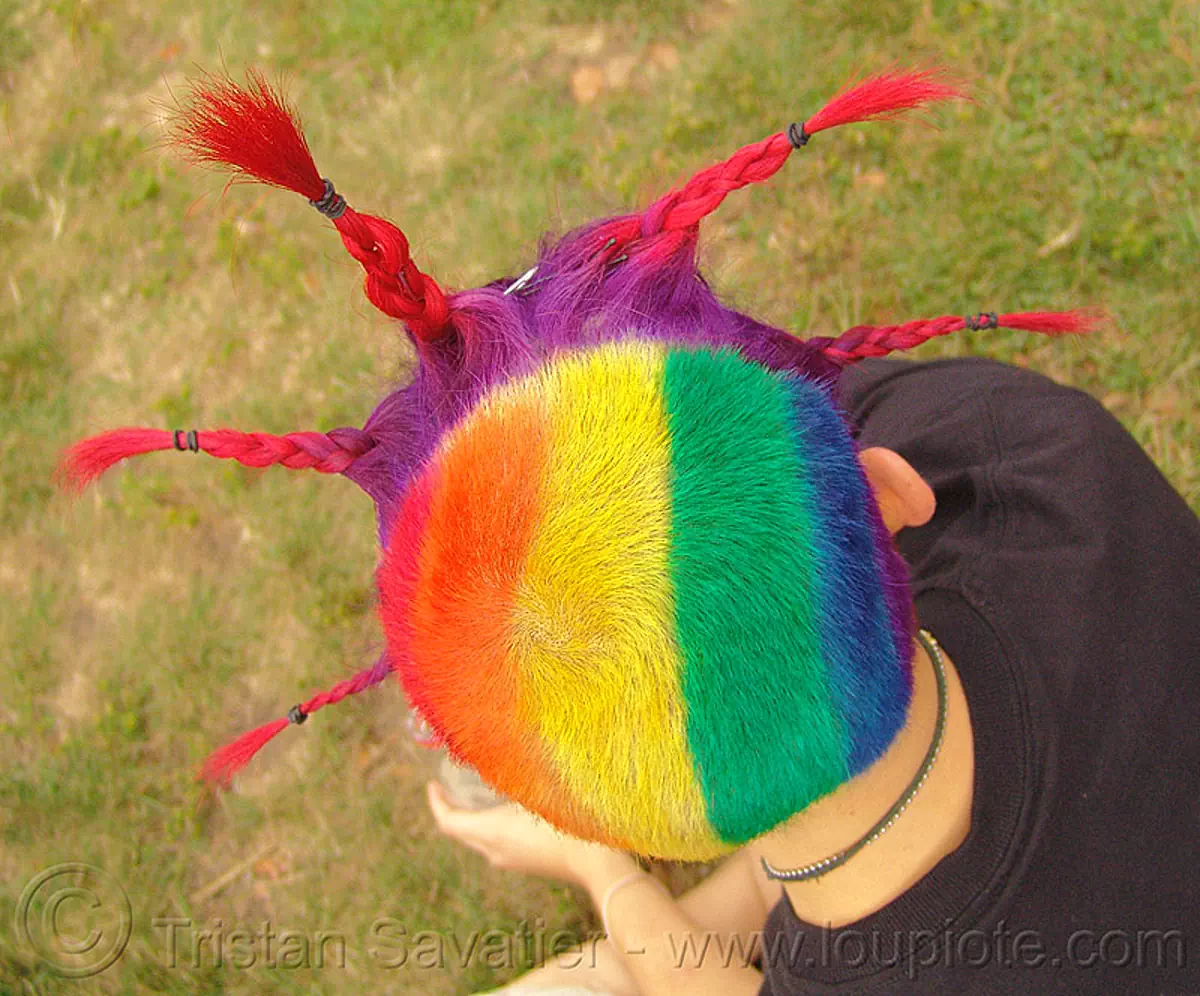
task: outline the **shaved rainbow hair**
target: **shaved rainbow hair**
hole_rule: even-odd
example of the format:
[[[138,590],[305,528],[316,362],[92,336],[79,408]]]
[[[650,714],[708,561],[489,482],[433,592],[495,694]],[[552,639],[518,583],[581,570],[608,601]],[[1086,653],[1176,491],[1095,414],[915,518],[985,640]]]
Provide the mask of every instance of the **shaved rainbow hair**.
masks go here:
[[[378,575],[388,644],[412,702],[453,748],[498,789],[573,833],[651,855],[706,860],[757,836],[842,783],[878,757],[903,722],[910,690],[911,635],[904,569],[880,523],[845,425],[822,388],[792,373],[773,371],[730,351],[624,337],[586,350],[560,352],[537,369],[492,390],[444,438],[409,490]]]
[[[508,797],[576,836],[655,857],[706,860],[772,829],[873,764],[902,728],[911,696],[913,617],[906,576],[861,468],[853,433],[836,401],[837,380],[847,365],[961,329],[1004,326],[1051,334],[1084,331],[1100,318],[1088,312],[950,316],[892,326],[858,326],[837,337],[802,339],[723,306],[695,267],[699,223],[734,189],[768,179],[817,132],[963,96],[940,70],[880,73],[842,91],[816,114],[700,173],[641,212],[592,222],[543,247],[535,266],[523,275],[450,295],[414,265],[402,230],[384,219],[354,212],[316,168],[294,112],[258,74],[244,88],[223,77],[203,80],[175,123],[174,138],[192,157],[304,195],[335,227],[366,273],[365,293],[378,308],[403,321],[420,360],[413,379],[387,396],[362,427],[286,434],[122,429],[79,442],[64,457],[63,481],[80,487],[126,456],[171,448],[345,475],[376,502],[381,553],[376,576],[387,651],[374,665],[212,755],[204,771],[223,784],[271,737],[322,707],[397,673],[412,706],[455,757]]]

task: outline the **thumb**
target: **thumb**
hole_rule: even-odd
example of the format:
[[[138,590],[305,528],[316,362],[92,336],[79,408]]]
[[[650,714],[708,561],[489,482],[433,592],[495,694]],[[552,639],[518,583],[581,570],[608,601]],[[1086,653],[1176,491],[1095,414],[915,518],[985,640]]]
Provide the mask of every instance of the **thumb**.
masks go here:
[[[440,782],[433,780],[427,783],[427,798],[433,816],[438,826],[443,832],[455,835],[470,834],[476,833],[480,828],[480,819],[481,813],[456,806],[449,797]]]

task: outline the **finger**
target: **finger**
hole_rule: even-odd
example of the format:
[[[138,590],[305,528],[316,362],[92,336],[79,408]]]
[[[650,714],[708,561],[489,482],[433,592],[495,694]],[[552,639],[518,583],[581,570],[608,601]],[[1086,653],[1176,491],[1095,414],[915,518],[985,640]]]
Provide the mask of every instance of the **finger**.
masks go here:
[[[459,838],[478,833],[478,814],[470,810],[462,809],[454,805],[447,795],[443,786],[438,781],[430,781],[427,785],[427,797],[431,811],[438,826],[443,832]]]
[[[444,789],[437,780],[432,780],[426,786],[428,803],[435,821],[441,829],[445,829],[448,823],[453,817],[454,808],[446,796]]]
[[[434,780],[427,784],[427,795],[431,809],[440,830],[466,847],[482,856],[491,866],[500,867],[498,854],[482,840],[457,824],[457,816],[462,815],[472,816],[471,812],[456,809],[448,800],[443,786]]]

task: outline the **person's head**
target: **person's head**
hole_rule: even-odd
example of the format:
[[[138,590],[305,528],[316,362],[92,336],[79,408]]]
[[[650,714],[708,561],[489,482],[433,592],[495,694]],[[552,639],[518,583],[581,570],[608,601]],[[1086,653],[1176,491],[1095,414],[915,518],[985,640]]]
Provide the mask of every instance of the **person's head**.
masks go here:
[[[420,361],[412,381],[384,399],[362,428],[287,434],[121,430],[79,443],[67,456],[67,476],[82,484],[125,456],[175,446],[262,466],[273,463],[344,474],[376,502],[382,555],[377,575],[387,652],[376,666],[292,710],[292,721],[396,671],[413,706],[456,757],[504,794],[574,835],[663,858],[708,859],[763,834],[872,764],[902,728],[910,696],[913,617],[905,570],[888,532],[929,518],[933,497],[899,455],[859,450],[835,393],[845,366],[969,326],[1074,332],[1090,322],[1080,313],[945,317],[803,340],[724,306],[696,270],[698,224],[734,189],[767,179],[817,131],[961,95],[935,72],[886,73],[844,91],[807,121],[741,150],[639,212],[590,223],[543,247],[531,271],[450,295],[412,263],[404,235],[387,221],[352,211],[318,173],[291,113],[260,77],[244,90],[225,80],[207,80],[181,121],[180,139],[196,156],[304,194],[335,224],[347,248],[364,266],[369,300],[406,324]],[[287,721],[279,719],[219,754],[209,770],[223,781]]]

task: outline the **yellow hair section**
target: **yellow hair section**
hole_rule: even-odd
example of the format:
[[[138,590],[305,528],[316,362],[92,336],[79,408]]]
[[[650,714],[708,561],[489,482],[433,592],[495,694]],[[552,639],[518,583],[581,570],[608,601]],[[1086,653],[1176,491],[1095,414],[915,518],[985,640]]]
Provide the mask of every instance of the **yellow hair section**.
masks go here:
[[[543,397],[549,417],[549,456],[541,495],[542,520],[536,528],[513,606],[513,655],[523,675],[522,710],[539,731],[567,789],[584,801],[610,834],[641,853],[707,859],[731,849],[712,833],[687,739],[685,705],[680,684],[681,655],[676,641],[674,598],[669,575],[670,517],[670,438],[663,394],[664,351],[654,344],[633,341],[561,357],[524,383]]]

